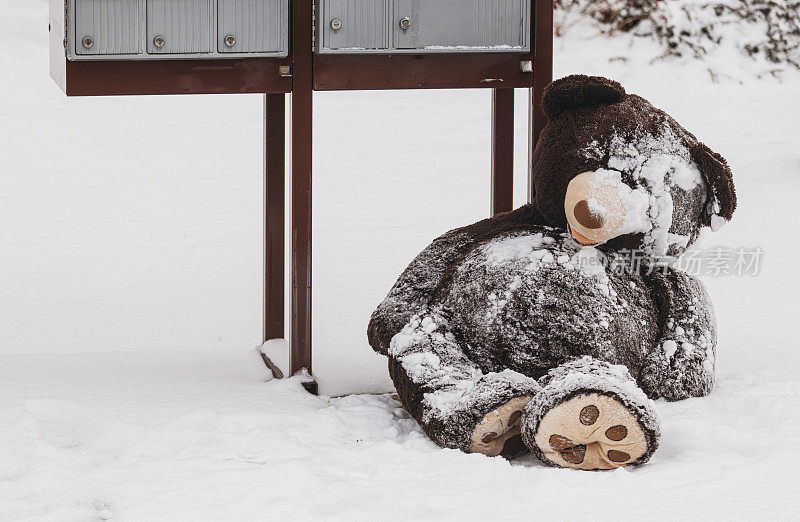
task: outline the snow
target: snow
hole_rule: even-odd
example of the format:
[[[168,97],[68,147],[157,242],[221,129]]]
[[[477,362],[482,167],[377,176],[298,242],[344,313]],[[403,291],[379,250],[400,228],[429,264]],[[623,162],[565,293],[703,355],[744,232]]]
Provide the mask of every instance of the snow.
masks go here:
[[[664,350],[666,355],[669,360],[671,361],[677,350],[677,343],[672,340],[668,340],[663,343]]]
[[[643,134],[631,141],[617,135],[613,136],[606,148],[595,142],[588,145],[586,152],[588,156],[600,159],[607,148],[610,156],[608,162],[610,169],[600,169],[590,175],[589,183],[593,185],[614,185],[618,187],[620,199],[624,204],[624,221],[618,230],[619,234],[645,232],[644,243],[655,257],[666,256],[669,245],[676,243],[683,248],[690,238],[669,232],[673,219],[673,202],[669,187],[676,186],[687,192],[702,185],[702,177],[698,168],[689,156],[689,152],[671,128],[665,122],[658,136]],[[620,180],[622,171],[631,173],[639,187],[633,190]]]
[[[713,232],[717,232],[724,226],[728,223],[728,220],[717,214],[711,214],[711,228]]]
[[[586,199],[587,205],[591,214],[598,217],[602,218],[606,216],[608,211],[595,197],[590,197]]]
[[[602,474],[547,469],[530,457],[509,462],[437,448],[389,396],[363,394],[331,399],[306,395],[297,379],[264,381],[269,375],[253,347],[261,341],[261,96],[225,96],[65,99],[47,77],[46,1],[0,1],[0,311],[0,520],[153,520],[342,519],[457,520],[543,518],[642,519],[797,519],[799,506],[800,392],[797,364],[798,242],[787,236],[797,224],[795,195],[800,191],[798,73],[786,71],[782,82],[750,74],[773,66],[741,60],[739,52],[720,51],[706,63],[651,59],[661,51],[644,39],[598,39],[591,27],[574,27],[556,45],[555,75],[577,72],[608,75],[669,113],[731,163],[740,205],[730,224],[703,239],[705,247],[761,247],[765,253],[760,274],[752,277],[704,277],[720,323],[716,387],[709,397],[655,405],[662,422],[661,446],[647,466]],[[368,349],[364,332],[370,314],[410,259],[441,232],[483,218],[489,210],[489,91],[329,93],[315,95],[314,372],[325,394],[389,391],[385,359]],[[524,202],[526,146],[525,92],[517,92],[515,204]],[[710,65],[722,83],[711,83]]]
[[[789,520],[798,503],[794,488],[798,411],[787,399],[800,393],[797,383],[765,378],[764,374],[726,376],[710,397],[675,403],[656,402],[663,429],[661,446],[646,467],[609,473],[584,473],[545,468],[528,457],[512,463],[438,448],[424,437],[410,418],[387,396],[358,395],[328,400],[303,393],[297,379],[263,382],[264,371],[251,350],[230,354],[126,353],[122,365],[119,354],[12,355],[4,357],[0,377],[0,520],[14,520],[27,516],[40,520],[220,520],[266,518],[271,520],[348,519],[383,519],[389,511],[396,520],[474,520],[494,516],[512,519],[548,514],[556,519],[571,517],[618,518],[746,519],[771,514],[771,518]]]
[[[500,266],[512,260],[527,260],[535,263],[539,261],[548,262],[543,259],[550,251],[539,248],[545,244],[543,234],[537,232],[536,234],[512,237],[493,240],[479,247],[486,257],[486,260],[489,265]]]
[[[262,357],[266,357],[274,368],[270,368],[270,375],[278,378],[282,378],[291,374],[291,349],[289,339],[278,338],[276,339],[269,339],[257,347],[257,350]],[[268,362],[265,359],[265,364]]]
[[[600,283],[605,283],[609,280],[606,275],[606,266],[605,255],[595,247],[589,246],[583,246],[573,256],[571,260],[572,264],[580,269],[582,273],[588,277],[596,277]]]
[[[519,46],[515,46],[504,44],[499,45],[488,46],[470,45],[431,45],[425,46],[425,50],[454,51],[509,51],[522,48]]]

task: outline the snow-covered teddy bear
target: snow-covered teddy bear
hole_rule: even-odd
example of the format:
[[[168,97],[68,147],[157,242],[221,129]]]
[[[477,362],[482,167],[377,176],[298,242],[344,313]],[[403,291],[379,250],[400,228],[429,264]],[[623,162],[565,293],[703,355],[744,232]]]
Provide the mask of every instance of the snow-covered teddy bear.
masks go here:
[[[669,265],[696,241],[702,226],[715,228],[729,220],[737,204],[730,170],[723,158],[705,146],[670,117],[609,79],[578,75],[554,81],[544,93],[543,106],[549,121],[534,152],[532,202],[520,208],[449,232],[438,238],[411,262],[371,318],[367,334],[372,348],[389,357],[389,371],[402,403],[431,439],[442,446],[491,455],[515,456],[529,449],[546,464],[583,469],[607,469],[646,462],[657,448],[661,429],[651,399],[677,400],[709,394],[713,383],[716,334],[715,315],[701,282]]]

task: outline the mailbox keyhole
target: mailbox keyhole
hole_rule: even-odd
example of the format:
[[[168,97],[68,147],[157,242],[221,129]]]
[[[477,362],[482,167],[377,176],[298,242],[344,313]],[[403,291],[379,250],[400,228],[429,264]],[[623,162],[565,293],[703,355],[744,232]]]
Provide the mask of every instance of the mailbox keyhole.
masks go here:
[[[330,22],[330,26],[334,31],[338,31],[342,27],[342,23],[341,19],[337,18],[335,18]]]
[[[159,35],[160,36],[156,36],[153,40],[153,43],[155,47],[160,49],[161,48],[166,44],[166,40],[163,36]]]
[[[401,29],[405,31],[410,29],[412,25],[411,19],[409,17],[405,17],[400,20],[399,24]]]
[[[87,49],[91,49],[94,45],[94,40],[92,36],[87,36],[82,39],[82,43],[83,47]]]
[[[230,48],[234,47],[236,44],[236,39],[234,35],[227,35],[224,40],[226,46]]]

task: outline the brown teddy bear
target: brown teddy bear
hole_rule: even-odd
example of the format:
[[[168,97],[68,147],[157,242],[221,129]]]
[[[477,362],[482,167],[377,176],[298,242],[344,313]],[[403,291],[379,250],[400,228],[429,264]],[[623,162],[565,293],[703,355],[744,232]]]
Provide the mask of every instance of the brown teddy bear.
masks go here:
[[[389,371],[402,403],[433,441],[445,447],[486,454],[512,456],[530,450],[546,464],[583,469],[608,469],[647,462],[657,447],[661,429],[651,399],[677,400],[709,394],[714,380],[716,325],[713,310],[701,282],[669,265],[696,241],[702,226],[716,228],[730,219],[737,203],[731,173],[724,159],[700,142],[666,114],[609,79],[577,75],[554,81],[545,92],[542,105],[549,120],[534,153],[532,202],[519,209],[443,234],[411,262],[371,318],[367,334],[372,348],[389,357]]]

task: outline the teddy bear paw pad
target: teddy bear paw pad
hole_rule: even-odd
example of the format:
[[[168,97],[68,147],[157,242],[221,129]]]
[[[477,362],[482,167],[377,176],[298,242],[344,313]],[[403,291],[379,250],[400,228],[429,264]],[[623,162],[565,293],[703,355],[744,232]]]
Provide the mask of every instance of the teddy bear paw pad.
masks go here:
[[[470,452],[483,454],[491,457],[499,455],[508,458],[513,458],[529,451],[522,439],[520,426],[523,413],[526,406],[531,399],[530,395],[514,398],[485,415],[483,419],[476,425],[470,439]]]
[[[637,417],[617,399],[610,396],[597,393],[589,393],[575,396],[559,404],[546,413],[539,424],[535,440],[545,459],[559,466],[589,470],[605,470],[635,463],[648,452],[648,440]]]

